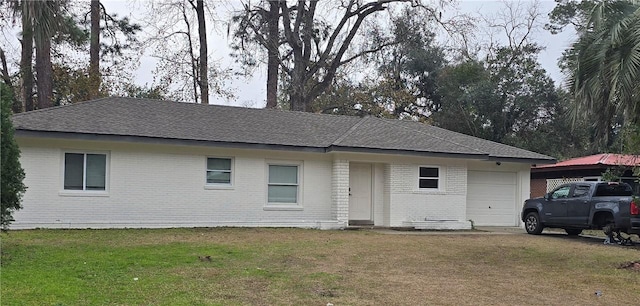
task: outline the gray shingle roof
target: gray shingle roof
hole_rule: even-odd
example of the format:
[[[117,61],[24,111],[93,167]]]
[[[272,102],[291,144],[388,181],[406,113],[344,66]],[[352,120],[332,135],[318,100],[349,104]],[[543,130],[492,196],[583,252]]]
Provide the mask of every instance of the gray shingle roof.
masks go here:
[[[263,109],[257,109],[142,99],[111,97],[71,105],[51,108],[13,115],[13,122],[19,137],[23,133],[63,133],[67,135],[140,137],[161,140],[201,141],[214,144],[218,143],[298,148],[320,149],[326,152],[334,150],[349,151],[380,151],[406,154],[460,156],[488,159],[512,159],[527,162],[555,162],[552,157],[415,122],[368,117],[364,118]]]

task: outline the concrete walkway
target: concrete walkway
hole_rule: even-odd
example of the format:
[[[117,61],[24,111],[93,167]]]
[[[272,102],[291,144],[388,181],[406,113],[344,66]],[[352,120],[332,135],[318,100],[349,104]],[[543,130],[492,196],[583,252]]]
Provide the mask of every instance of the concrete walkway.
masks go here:
[[[527,233],[524,228],[516,227],[477,227],[472,230],[421,230],[401,229],[379,228],[375,228],[363,229],[382,234],[409,235],[500,235],[523,234]]]
[[[508,227],[486,226],[484,227],[482,226],[478,227],[477,226],[474,230],[481,231],[492,233],[517,234],[525,234],[526,230],[522,227]]]

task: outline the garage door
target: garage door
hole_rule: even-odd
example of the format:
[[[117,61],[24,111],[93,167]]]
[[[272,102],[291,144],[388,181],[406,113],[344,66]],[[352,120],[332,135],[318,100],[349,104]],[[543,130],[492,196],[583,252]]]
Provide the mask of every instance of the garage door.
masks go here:
[[[516,198],[516,172],[510,172],[472,171],[468,171],[468,178],[467,209],[467,219],[473,220],[474,225],[483,226],[517,226],[518,218],[516,209],[517,205]]]

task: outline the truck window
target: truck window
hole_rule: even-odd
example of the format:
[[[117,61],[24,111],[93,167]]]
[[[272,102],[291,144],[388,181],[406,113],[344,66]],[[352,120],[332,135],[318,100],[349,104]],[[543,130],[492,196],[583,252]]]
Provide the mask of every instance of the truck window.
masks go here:
[[[595,196],[630,196],[634,193],[631,188],[628,184],[610,184],[604,183],[606,184],[598,184]]]
[[[622,181],[623,182],[629,184],[632,188],[633,194],[636,195],[640,195],[640,180],[639,182],[637,178],[624,178],[623,176]]]
[[[582,197],[588,195],[590,188],[590,186],[588,185],[577,185],[574,190],[572,196],[573,197]]]
[[[571,186],[563,186],[556,190],[551,194],[551,198],[554,199],[562,198],[566,198],[568,197]]]

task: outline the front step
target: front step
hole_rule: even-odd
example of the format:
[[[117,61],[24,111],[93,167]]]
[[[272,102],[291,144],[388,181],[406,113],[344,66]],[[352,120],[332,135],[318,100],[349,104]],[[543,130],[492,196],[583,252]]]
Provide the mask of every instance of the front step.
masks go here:
[[[374,226],[374,222],[370,220],[349,220],[348,222],[348,226],[370,226],[370,227]]]

